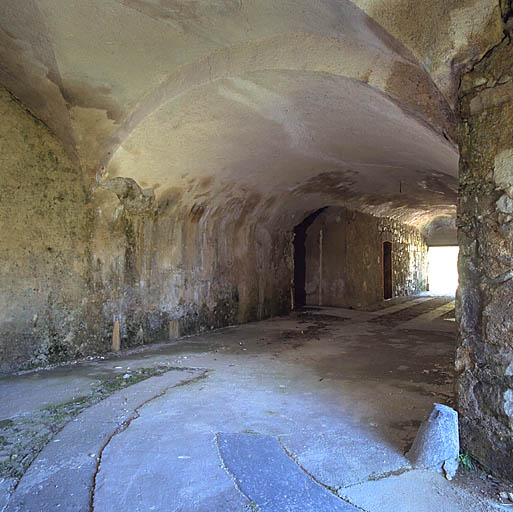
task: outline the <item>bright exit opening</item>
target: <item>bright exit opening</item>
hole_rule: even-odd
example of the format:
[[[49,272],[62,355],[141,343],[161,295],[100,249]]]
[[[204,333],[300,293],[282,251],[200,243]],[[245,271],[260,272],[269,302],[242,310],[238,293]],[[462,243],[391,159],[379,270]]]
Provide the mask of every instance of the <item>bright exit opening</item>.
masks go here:
[[[434,294],[449,295],[455,295],[458,285],[458,275],[457,264],[459,248],[454,246],[447,246],[445,247],[430,247],[428,251],[428,272],[429,292]]]

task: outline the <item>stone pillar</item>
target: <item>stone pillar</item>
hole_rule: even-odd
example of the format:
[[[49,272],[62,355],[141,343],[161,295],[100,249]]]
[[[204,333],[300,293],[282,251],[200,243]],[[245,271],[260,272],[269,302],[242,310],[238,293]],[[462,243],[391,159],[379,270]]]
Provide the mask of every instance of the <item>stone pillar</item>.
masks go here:
[[[491,471],[506,478],[513,479],[513,142],[513,47],[508,36],[485,55],[462,79],[459,92],[460,130],[460,190],[458,220],[460,288],[457,299],[459,334],[456,362],[458,405],[462,446]]]

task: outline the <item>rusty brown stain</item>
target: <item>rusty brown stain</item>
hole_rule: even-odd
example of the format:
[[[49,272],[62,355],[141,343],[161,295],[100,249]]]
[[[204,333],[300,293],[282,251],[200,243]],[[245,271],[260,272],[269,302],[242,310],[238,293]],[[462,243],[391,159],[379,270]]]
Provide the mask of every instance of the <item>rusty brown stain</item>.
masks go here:
[[[331,171],[321,173],[309,179],[305,182],[295,187],[292,191],[293,195],[298,195],[318,193],[323,193],[336,199],[342,199],[354,196],[353,188],[356,182],[358,173],[348,168],[346,171]]]
[[[243,205],[242,211],[239,214],[235,226],[235,232],[237,232],[247,223],[247,219],[250,214],[254,211],[262,199],[261,194],[254,192],[241,200]]]
[[[205,212],[206,208],[204,204],[194,204],[191,208],[190,210],[189,219],[192,223],[198,223]]]
[[[171,187],[166,189],[159,193],[159,201],[158,199],[159,207],[159,211],[162,212],[169,208],[177,206],[181,203],[180,202],[184,195],[184,190],[179,187]]]
[[[198,183],[198,188],[203,189],[205,189],[209,187],[213,184],[214,180],[214,177],[210,176],[208,176],[200,179]]]
[[[406,114],[417,116],[419,111],[437,132],[441,134],[445,131],[452,141],[457,141],[456,117],[446,100],[426,72],[416,65],[399,61],[395,61],[385,87],[386,92],[392,95]],[[408,94],[404,95],[406,90]]]

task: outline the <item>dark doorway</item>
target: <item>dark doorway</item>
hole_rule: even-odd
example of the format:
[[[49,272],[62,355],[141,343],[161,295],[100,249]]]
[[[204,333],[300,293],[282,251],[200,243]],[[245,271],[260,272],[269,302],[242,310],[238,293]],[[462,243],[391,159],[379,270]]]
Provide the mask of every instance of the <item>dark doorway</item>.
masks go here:
[[[300,308],[306,305],[306,292],[305,288],[306,276],[306,247],[305,249],[306,233],[308,228],[314,221],[326,208],[325,206],[309,215],[299,224],[294,229],[294,309]]]
[[[384,294],[384,299],[388,299],[392,298],[393,294],[392,273],[392,242],[383,242],[383,272]]]

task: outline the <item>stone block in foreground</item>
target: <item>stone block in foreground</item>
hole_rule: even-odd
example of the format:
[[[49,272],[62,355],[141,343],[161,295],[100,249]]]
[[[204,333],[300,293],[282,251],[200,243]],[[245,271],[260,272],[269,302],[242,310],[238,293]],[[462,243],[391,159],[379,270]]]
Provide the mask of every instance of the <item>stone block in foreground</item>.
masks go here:
[[[449,480],[454,476],[458,467],[459,444],[458,421],[458,413],[453,409],[447,406],[439,404],[434,404],[434,408],[427,420],[422,423],[410,451],[406,455],[414,467],[442,471]]]

